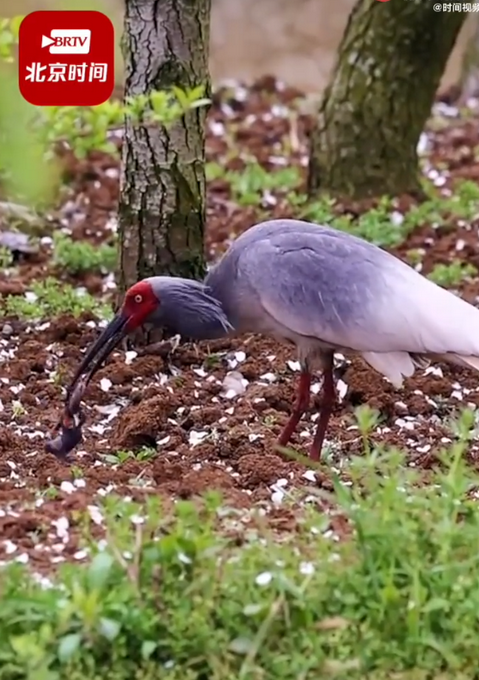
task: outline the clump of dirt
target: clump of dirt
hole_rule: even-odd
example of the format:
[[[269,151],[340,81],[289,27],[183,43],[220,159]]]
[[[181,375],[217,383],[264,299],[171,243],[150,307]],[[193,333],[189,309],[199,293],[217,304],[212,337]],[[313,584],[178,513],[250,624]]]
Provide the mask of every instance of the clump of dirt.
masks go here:
[[[345,397],[345,403],[355,407],[359,406],[362,404],[367,404],[372,408],[379,410],[386,419],[392,418],[395,414],[395,403],[397,400],[397,396],[392,385],[385,380],[382,375],[375,372],[362,360],[354,358],[344,374],[343,380],[348,386],[348,391]]]
[[[238,472],[240,473],[243,487],[250,489],[263,485],[269,486],[273,484],[280,478],[288,478],[291,471],[290,467],[291,463],[287,462],[278,455],[263,453],[259,457],[255,451],[242,456],[237,463]]]
[[[188,498],[192,496],[201,494],[205,488],[215,489],[219,491],[229,491],[235,487],[234,483],[230,475],[222,469],[206,466],[199,470],[190,471],[183,476],[178,487],[178,494],[183,498]]]
[[[0,452],[8,455],[15,451],[21,451],[24,443],[21,437],[13,432],[11,428],[1,425],[0,426]]]
[[[176,410],[180,405],[180,401],[174,396],[165,391],[165,393],[143,401],[136,405],[125,409],[118,420],[111,436],[111,444],[114,449],[129,450],[136,450],[142,447],[156,447],[157,439],[165,435],[167,419],[173,417]]]

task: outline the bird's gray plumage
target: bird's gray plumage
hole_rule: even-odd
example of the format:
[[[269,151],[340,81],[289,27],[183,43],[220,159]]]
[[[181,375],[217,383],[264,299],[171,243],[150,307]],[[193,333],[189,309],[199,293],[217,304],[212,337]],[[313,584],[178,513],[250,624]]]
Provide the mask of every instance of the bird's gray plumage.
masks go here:
[[[291,342],[297,346],[300,360],[311,370],[323,367],[325,356],[335,351],[360,354],[370,365],[383,374],[396,386],[401,386],[404,378],[412,375],[416,367],[426,365],[429,359],[441,359],[479,369],[479,310],[457,296],[428,280],[402,261],[378,247],[350,234],[329,227],[296,220],[263,221],[238,237],[202,283],[170,277],[153,277],[148,279],[162,303],[150,319],[154,324],[166,326],[186,337],[199,340],[216,338],[232,333],[256,332]]]
[[[335,400],[333,365],[334,351],[359,354],[373,367],[398,387],[419,366],[438,358],[479,369],[479,310],[453,294],[439,287],[387,252],[356,237],[330,228],[296,220],[273,220],[254,226],[236,240],[203,282],[169,277],[153,277],[139,282],[128,290],[120,310],[88,350],[77,372],[72,389],[81,375],[90,379],[105,358],[125,335],[141,325],[163,326],[187,339],[208,340],[234,333],[253,332],[275,337],[296,344],[301,365],[296,402],[278,440],[281,447],[287,445],[309,405],[312,371],[319,368],[323,371],[322,403],[317,426],[310,450],[311,459],[318,460]]]
[[[240,332],[259,332],[289,340],[297,345],[301,358],[321,364],[323,350],[333,349],[347,353],[359,353],[371,365],[399,386],[428,355],[479,368],[479,311],[455,295],[439,287],[387,252],[352,235],[327,227],[296,220],[274,220],[259,224],[240,236],[206,278],[205,282],[222,305],[232,325]]]
[[[221,302],[205,284],[192,280],[165,276],[148,278],[144,280],[150,283],[154,289],[158,289],[158,295],[161,300],[161,304],[150,317],[149,323],[156,326],[161,326],[181,335],[185,339],[189,338],[197,340],[210,340],[222,337],[234,330],[222,306]]]

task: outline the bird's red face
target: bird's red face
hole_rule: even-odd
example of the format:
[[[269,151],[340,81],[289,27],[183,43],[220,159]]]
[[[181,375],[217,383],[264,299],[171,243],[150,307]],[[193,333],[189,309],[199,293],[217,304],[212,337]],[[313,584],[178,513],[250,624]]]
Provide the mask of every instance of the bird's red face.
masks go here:
[[[81,376],[87,376],[87,382],[98,369],[102,363],[126,335],[139,327],[146,322],[148,316],[158,308],[159,302],[150,283],[146,281],[140,281],[129,289],[126,293],[122,306],[113,319],[88,349],[81,363],[76,372],[71,384],[72,390]]]
[[[143,324],[149,315],[155,311],[159,304],[159,300],[156,296],[150,283],[146,281],[140,281],[134,285],[126,292],[123,304],[121,308],[120,313],[127,319],[125,328],[126,332],[131,332]]]

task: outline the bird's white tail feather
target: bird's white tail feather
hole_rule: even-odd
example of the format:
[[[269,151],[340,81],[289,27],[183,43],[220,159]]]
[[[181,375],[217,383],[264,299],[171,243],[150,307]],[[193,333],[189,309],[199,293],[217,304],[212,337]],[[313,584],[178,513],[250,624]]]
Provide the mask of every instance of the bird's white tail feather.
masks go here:
[[[376,370],[381,373],[397,388],[402,387],[404,378],[411,377],[414,373],[416,368],[424,368],[429,362],[427,357],[415,357],[407,353],[399,352],[378,353],[366,352],[361,354],[366,362]],[[473,356],[467,356],[456,354],[435,355],[433,359],[445,361],[455,364],[475,369],[479,372],[479,357]]]
[[[440,287],[423,277],[419,276],[408,268],[401,268],[401,277],[398,270],[388,272],[387,285],[383,290],[382,304],[378,306],[378,312],[381,316],[382,328],[386,329],[390,338],[401,338],[404,350],[421,355],[457,355],[464,360],[479,356],[479,310],[456,295]],[[444,357],[453,362],[452,356]]]
[[[475,370],[479,371],[479,357],[471,356],[466,356],[460,355],[454,354],[456,355],[446,355],[445,358],[450,361],[454,363],[458,363],[463,366],[470,367],[474,368]]]
[[[394,386],[398,388],[402,387],[403,381],[405,377],[411,377],[414,373],[416,367],[413,359],[408,353],[402,352],[375,353],[371,352],[363,352],[362,356],[366,362],[376,370],[384,375]]]

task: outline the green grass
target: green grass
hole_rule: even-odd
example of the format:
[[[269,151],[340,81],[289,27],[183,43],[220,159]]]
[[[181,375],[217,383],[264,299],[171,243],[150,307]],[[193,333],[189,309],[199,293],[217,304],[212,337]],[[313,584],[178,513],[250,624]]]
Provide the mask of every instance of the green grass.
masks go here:
[[[61,314],[70,314],[77,316],[86,311],[90,311],[103,318],[111,318],[113,310],[107,305],[103,304],[95,298],[86,293],[80,295],[73,287],[51,278],[41,281],[34,281],[31,285],[31,292],[36,296],[36,300],[30,300],[23,296],[17,295],[11,295],[4,298],[2,307],[0,307],[0,316],[15,316],[19,318],[28,320],[45,319],[57,316]]]
[[[53,240],[54,242],[53,263],[62,269],[72,274],[78,274],[86,272],[91,272],[106,273],[114,270],[117,262],[117,248],[111,245],[103,244],[95,246],[85,241],[74,241],[63,233],[59,232],[54,234]]]
[[[0,271],[5,270],[11,267],[13,263],[13,256],[12,251],[5,247],[0,247]]]
[[[273,172],[265,170],[257,161],[250,161],[242,171],[225,171],[220,164],[212,162],[206,163],[206,176],[208,181],[222,179],[229,183],[233,200],[242,206],[260,206],[263,192],[268,191],[280,192],[285,194],[296,189],[301,181],[299,170],[295,167],[279,168]]]
[[[349,232],[377,245],[388,248],[397,246],[404,242],[411,232],[417,228],[427,224],[444,228],[449,224],[449,228],[454,228],[454,221],[472,219],[477,213],[477,207],[479,200],[479,188],[475,183],[468,181],[461,181],[456,183],[453,196],[449,198],[434,195],[430,187],[426,187],[431,198],[405,212],[401,223],[395,223],[391,218],[394,208],[392,199],[383,196],[379,201],[377,207],[365,212],[355,219],[347,215],[337,215],[335,211],[336,202],[330,198],[326,197],[316,202],[307,202],[299,197],[296,199],[299,206],[299,216],[310,221],[329,224],[340,230]]]
[[[103,460],[110,465],[121,465],[132,460],[140,462],[150,460],[158,455],[156,449],[150,448],[145,446],[140,448],[138,451],[120,450],[113,453],[102,456]]]
[[[240,206],[256,206],[259,210],[264,192],[271,192],[295,209],[296,217],[321,224],[328,224],[338,229],[352,233],[377,245],[388,248],[397,246],[404,242],[411,232],[424,225],[453,229],[457,220],[470,220],[476,216],[479,199],[479,188],[476,183],[466,180],[456,181],[451,197],[438,195],[437,190],[424,179],[424,189],[429,198],[406,212],[400,222],[392,219],[392,214],[395,210],[393,199],[384,195],[375,207],[354,218],[349,215],[338,214],[336,200],[326,195],[315,201],[308,201],[307,196],[300,191],[301,177],[297,167],[279,168],[273,172],[266,170],[255,160],[249,160],[242,171],[225,170],[219,163],[212,162],[206,163],[206,176],[208,181],[221,179],[229,184],[232,200]]]
[[[457,286],[462,282],[478,274],[475,266],[463,263],[460,261],[456,260],[448,264],[436,264],[428,276],[434,282],[444,287],[449,288]]]
[[[108,547],[101,553],[90,540],[94,558],[88,566],[65,565],[55,587],[46,589],[30,581],[23,566],[10,566],[3,572],[0,617],[0,678],[77,679],[103,678],[107,667],[109,680],[162,678],[199,680],[321,678],[370,679],[473,678],[479,665],[479,578],[479,509],[475,500],[468,499],[468,492],[478,485],[479,478],[462,463],[468,436],[458,427],[461,438],[450,448],[428,486],[417,485],[418,473],[407,467],[401,453],[374,449],[362,458],[353,459],[348,470],[353,484],[347,487],[335,478],[335,489],[329,500],[350,523],[351,537],[337,542],[326,531],[331,517],[312,508],[297,513],[301,530],[284,538],[272,534],[265,520],[241,525],[241,515],[212,493],[204,498],[201,506],[179,501],[172,516],[163,511],[158,497],[141,506],[112,497],[104,501],[103,511],[108,529]],[[243,543],[218,528],[235,525]]]
[[[263,192],[273,192],[295,209],[298,218],[322,224],[329,224],[338,229],[352,233],[382,247],[395,247],[405,241],[409,234],[417,228],[427,224],[444,228],[448,225],[452,229],[456,220],[471,220],[477,213],[477,206],[479,202],[479,188],[476,183],[466,180],[456,182],[452,197],[439,196],[436,190],[424,181],[424,187],[429,198],[420,204],[412,207],[403,217],[402,222],[394,221],[391,216],[395,209],[393,200],[386,196],[381,198],[376,207],[365,212],[355,219],[349,215],[342,215],[337,213],[337,201],[325,195],[316,201],[308,201],[306,195],[299,190],[301,178],[297,167],[280,168],[272,172],[266,170],[254,160],[247,163],[243,171],[225,171],[220,164],[212,162],[206,164],[206,175],[209,182],[220,178],[229,184],[232,200],[240,206],[251,206],[260,207]]]

